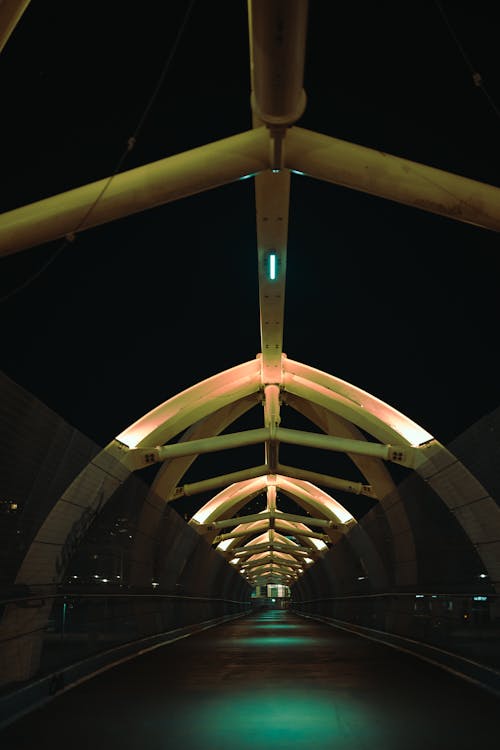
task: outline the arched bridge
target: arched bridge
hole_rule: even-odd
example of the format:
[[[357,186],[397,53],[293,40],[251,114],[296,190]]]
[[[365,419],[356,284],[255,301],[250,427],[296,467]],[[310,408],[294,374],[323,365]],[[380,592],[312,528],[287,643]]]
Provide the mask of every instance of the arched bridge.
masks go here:
[[[89,229],[236,181],[252,179],[255,189],[260,350],[238,364],[198,382],[149,410],[99,449],[9,378],[3,377],[6,466],[3,495],[7,515],[5,585],[0,626],[2,678],[7,716],[19,716],[20,705],[34,705],[100,670],[216,623],[239,642],[237,658],[244,661],[255,629],[270,628],[287,649],[284,664],[301,657],[300,638],[321,639],[326,653],[323,680],[334,662],[324,631],[350,653],[352,633],[380,642],[410,651],[496,690],[500,660],[497,644],[500,621],[500,515],[493,461],[477,461],[477,448],[494,457],[493,435],[498,435],[499,414],[449,447],[387,402],[351,383],[288,356],[283,350],[291,182],[306,176],[497,232],[500,228],[500,188],[303,128],[298,124],[308,104],[304,87],[308,5],[305,0],[248,0],[251,128],[245,131],[0,214],[0,253],[7,257],[55,240],[68,241]],[[0,7],[0,34],[4,46],[29,4],[14,1]],[[211,454],[227,454],[227,469],[192,481],[189,474],[200,457],[209,468]],[[30,509],[19,546],[10,519],[24,502]],[[320,452],[337,471],[321,472],[310,466],[311,451]],[[345,498],[357,495],[366,505],[366,514],[354,514]],[[337,625],[336,635],[307,620],[300,615]],[[319,743],[320,716],[308,732]],[[178,645],[179,670],[189,647]],[[246,693],[240,711],[253,711]],[[282,459],[286,454],[300,457],[293,465]],[[292,684],[297,677],[289,666],[287,674]],[[489,646],[478,656],[478,641]]]

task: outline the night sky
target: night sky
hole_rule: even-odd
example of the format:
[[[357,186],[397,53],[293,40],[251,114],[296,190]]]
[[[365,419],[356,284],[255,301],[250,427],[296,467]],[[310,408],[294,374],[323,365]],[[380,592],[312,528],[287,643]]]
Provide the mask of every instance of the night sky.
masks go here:
[[[260,349],[254,190],[249,179],[80,233],[71,246],[55,241],[2,260],[2,367],[4,372],[102,447],[150,408],[201,380],[254,357]],[[446,444],[499,404],[498,352],[500,247],[497,233],[304,177],[292,176],[284,341],[288,356],[349,381],[395,406]],[[111,175],[142,120],[135,147],[121,165],[123,171],[251,128],[247,10],[245,1],[194,2],[170,65],[165,67],[189,5],[185,2],[42,2],[33,0],[0,56],[2,159],[0,210],[7,210]],[[493,2],[442,2],[454,39],[435,2],[322,2],[311,0],[304,86],[309,99],[300,126],[500,186],[500,21]],[[469,61],[482,77],[483,87],[474,86]],[[163,83],[147,111],[163,70]]]

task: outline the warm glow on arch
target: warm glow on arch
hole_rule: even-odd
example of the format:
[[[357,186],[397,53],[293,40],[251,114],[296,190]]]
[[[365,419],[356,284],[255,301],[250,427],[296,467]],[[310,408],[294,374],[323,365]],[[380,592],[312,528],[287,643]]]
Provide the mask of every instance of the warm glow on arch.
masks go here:
[[[282,355],[282,385],[285,390],[340,415],[384,443],[400,443],[417,446],[432,440],[432,435],[410,419],[380,399],[345,381]],[[260,357],[236,366],[202,381],[179,393],[153,409],[119,434],[115,439],[130,448],[137,447],[151,447],[163,445],[202,418],[235,401],[258,391],[263,384]]]
[[[312,483],[287,477],[279,474],[271,475],[267,474],[256,478],[232,484],[212,498],[193,515],[192,521],[196,523],[210,523],[220,518],[234,506],[248,501],[267,488],[276,486],[289,496],[302,502],[311,510],[338,523],[342,524],[355,521],[352,514],[343,506],[327,493]]]
[[[282,360],[284,389],[294,394],[334,412],[361,428],[384,443],[405,443],[412,446],[418,446],[433,439],[432,435],[409,418],[378,398],[347,382],[327,373],[283,356]]]

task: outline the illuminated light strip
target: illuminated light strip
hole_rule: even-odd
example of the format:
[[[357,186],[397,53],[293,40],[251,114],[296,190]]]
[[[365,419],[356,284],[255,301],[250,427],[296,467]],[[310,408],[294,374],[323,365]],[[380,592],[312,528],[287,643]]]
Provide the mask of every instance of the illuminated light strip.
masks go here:
[[[260,386],[260,362],[254,359],[228,369],[195,384],[157,406],[116,436],[116,440],[130,448],[139,447],[143,444],[163,445],[182,430],[215,410],[257,391]]]
[[[330,402],[331,410],[369,432],[383,443],[392,443],[396,435],[408,444],[416,447],[432,440],[433,436],[423,428],[406,416],[378,398],[346,381],[319,370],[283,356],[283,382],[285,389],[313,403]],[[377,428],[377,422],[389,431],[384,436]]]
[[[268,271],[269,279],[273,281],[277,279],[277,257],[276,253],[272,252],[268,256]]]
[[[227,549],[231,544],[234,540],[234,538],[229,538],[219,543],[218,548],[219,549],[223,551],[226,551]]]
[[[326,513],[328,517],[343,524],[355,521],[350,512],[330,495],[311,482],[289,477],[281,474],[273,475],[268,474],[235,483],[227,487],[212,498],[194,514],[192,520],[198,523],[210,523],[217,520],[219,516],[233,505],[247,497],[249,502],[262,488],[278,485],[285,493],[302,498],[313,506]]]

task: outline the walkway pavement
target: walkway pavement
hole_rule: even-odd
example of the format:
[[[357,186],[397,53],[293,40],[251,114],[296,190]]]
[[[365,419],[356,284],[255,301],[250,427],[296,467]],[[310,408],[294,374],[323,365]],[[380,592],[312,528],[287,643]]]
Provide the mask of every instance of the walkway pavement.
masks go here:
[[[498,747],[500,700],[483,690],[413,656],[281,610],[263,610],[241,619],[210,629],[158,649],[109,670],[63,694],[0,732],[1,750],[43,747],[58,750],[259,750],[467,750]]]

